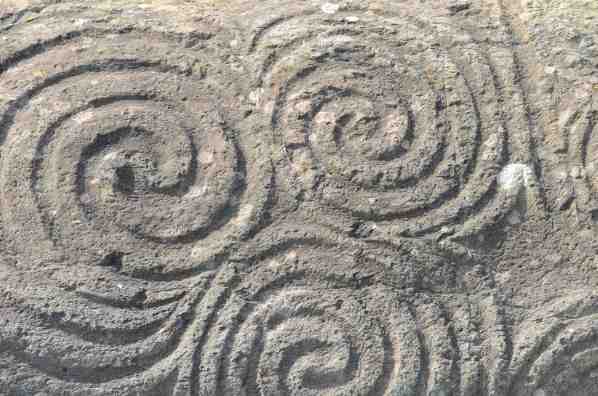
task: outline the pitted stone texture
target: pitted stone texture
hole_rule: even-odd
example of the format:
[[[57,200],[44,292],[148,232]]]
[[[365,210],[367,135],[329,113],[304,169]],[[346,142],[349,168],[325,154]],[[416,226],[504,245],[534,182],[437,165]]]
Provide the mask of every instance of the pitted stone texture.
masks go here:
[[[78,2],[0,0],[0,395],[245,395],[540,396],[598,394],[598,274],[598,164],[598,95],[595,5],[581,1],[376,1],[182,0]]]

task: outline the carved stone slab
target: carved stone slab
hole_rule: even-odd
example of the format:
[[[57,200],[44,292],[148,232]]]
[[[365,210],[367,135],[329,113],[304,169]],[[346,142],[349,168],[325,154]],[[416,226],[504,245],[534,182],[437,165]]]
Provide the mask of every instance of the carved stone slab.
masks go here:
[[[0,1],[0,395],[200,395],[577,396],[598,395],[598,2],[579,0],[308,0]]]

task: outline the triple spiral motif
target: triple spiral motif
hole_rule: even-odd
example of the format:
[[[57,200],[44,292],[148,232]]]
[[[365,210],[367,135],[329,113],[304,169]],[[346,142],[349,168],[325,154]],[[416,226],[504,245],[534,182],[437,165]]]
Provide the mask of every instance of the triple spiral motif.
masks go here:
[[[41,23],[16,24],[6,31],[14,40],[0,50],[0,234],[17,268],[49,268],[54,276],[82,276],[81,282],[59,287],[72,302],[52,301],[59,309],[31,301],[33,320],[21,311],[13,319],[36,330],[27,336],[0,326],[0,353],[31,385],[31,389],[73,394],[276,395],[452,395],[500,394],[504,387],[499,375],[510,359],[502,315],[480,274],[473,272],[484,303],[471,302],[459,277],[470,269],[458,268],[453,255],[429,254],[415,241],[355,241],[334,231],[336,218],[374,221],[413,238],[470,222],[495,220],[508,211],[496,186],[498,175],[513,154],[499,98],[503,94],[490,58],[466,32],[426,23],[411,15],[381,15],[351,6],[332,14],[319,9],[257,23],[241,51],[238,40],[213,39],[214,33],[186,36],[161,27],[140,28],[131,16],[115,23],[85,12],[71,27],[64,24],[64,14],[44,16]],[[301,225],[303,205],[321,212],[317,225]],[[20,390],[0,380],[0,389]]]

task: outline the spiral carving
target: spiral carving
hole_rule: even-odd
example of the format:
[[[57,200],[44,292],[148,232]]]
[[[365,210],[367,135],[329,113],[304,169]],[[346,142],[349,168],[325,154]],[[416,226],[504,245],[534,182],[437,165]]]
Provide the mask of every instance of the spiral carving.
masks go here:
[[[248,272],[237,275],[232,271],[216,282],[215,294],[209,304],[214,310],[214,320],[206,329],[205,342],[198,351],[198,394],[239,395],[326,395],[392,395],[477,394],[484,392],[478,378],[495,362],[485,362],[470,345],[482,342],[470,326],[474,319],[463,312],[452,317],[441,301],[429,297],[401,292],[401,285],[408,286],[399,274],[385,271],[383,263],[340,252],[347,251],[347,246],[326,245],[321,240],[318,245],[281,245],[255,257]],[[489,322],[476,319],[491,337]],[[396,267],[408,265],[396,256]]]
[[[506,117],[500,101],[511,88],[493,68],[491,58],[469,33],[401,14],[328,3],[319,8],[306,4],[296,15],[262,19],[243,32],[241,17],[205,9],[205,19],[181,15],[169,22],[155,4],[126,7],[118,14],[60,2],[34,19],[23,21],[23,15],[0,16],[0,33],[12,37],[0,46],[0,244],[0,276],[4,276],[4,257],[9,260],[6,280],[17,285],[31,273],[40,278],[0,295],[9,302],[0,319],[0,392],[33,394],[118,395],[457,395],[502,394],[511,349],[490,272],[472,266],[475,259],[465,247],[439,244],[435,238],[415,238],[481,217],[480,222],[492,222],[510,210],[528,173],[523,144],[511,146],[510,128],[522,120]],[[336,232],[354,219],[390,229],[384,236]]]
[[[463,222],[483,209],[493,195],[496,177],[507,158],[507,126],[500,121],[499,89],[494,83],[499,79],[485,53],[475,45],[465,32],[450,32],[412,18],[383,13],[374,15],[355,8],[345,7],[325,17],[310,13],[278,19],[260,25],[250,45],[250,56],[260,66],[256,72],[259,76],[254,98],[260,108],[271,116],[271,124],[289,161],[290,175],[301,183],[303,196],[320,203],[326,208],[360,219],[391,222],[405,234],[418,235],[438,230],[442,226]]]
[[[236,88],[220,81],[217,76],[226,75],[226,68],[212,60],[208,69],[204,58],[190,50],[173,51],[177,46],[166,37],[157,37],[149,47],[143,35],[130,29],[118,35],[98,24],[68,30],[62,26],[55,28],[50,21],[48,37],[41,44],[21,43],[1,63],[2,97],[11,98],[1,106],[0,135],[3,141],[0,203],[4,222],[15,247],[24,257],[77,257],[79,262],[101,263],[119,256],[123,271],[141,276],[169,276],[198,268],[210,268],[211,260],[227,245],[250,235],[262,221],[262,215],[268,202],[271,172],[267,157],[261,155],[259,145],[248,146],[243,136],[233,133],[234,126],[241,118],[231,107]]]

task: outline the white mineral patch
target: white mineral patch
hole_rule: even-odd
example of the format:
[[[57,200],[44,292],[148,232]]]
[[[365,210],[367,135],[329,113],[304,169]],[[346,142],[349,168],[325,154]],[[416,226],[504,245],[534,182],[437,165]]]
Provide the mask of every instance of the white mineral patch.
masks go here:
[[[328,14],[332,14],[336,13],[339,9],[341,7],[337,4],[331,3],[325,3],[321,6],[321,10],[325,13]]]
[[[529,186],[532,182],[533,178],[533,173],[531,169],[527,164],[516,163],[507,165],[500,173],[498,176],[498,186],[500,190],[507,191],[517,192],[520,188]]]

